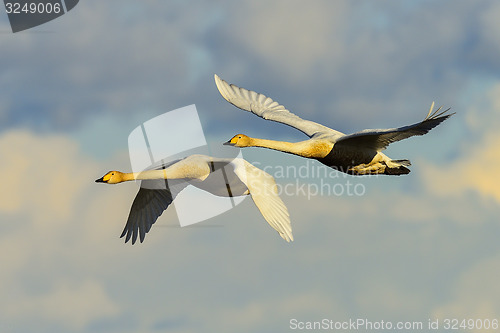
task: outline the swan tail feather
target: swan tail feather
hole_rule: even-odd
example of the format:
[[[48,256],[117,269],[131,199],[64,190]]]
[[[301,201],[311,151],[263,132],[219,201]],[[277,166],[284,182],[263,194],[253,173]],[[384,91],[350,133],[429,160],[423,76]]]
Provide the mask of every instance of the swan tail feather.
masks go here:
[[[392,168],[386,168],[385,170],[385,174],[388,175],[402,175],[409,174],[411,171],[407,167],[403,166],[398,166],[400,167]]]
[[[412,165],[410,161],[406,159],[402,159],[400,160],[391,160],[388,164],[385,170],[384,174],[391,175],[404,175],[410,173],[410,169],[406,167]]]

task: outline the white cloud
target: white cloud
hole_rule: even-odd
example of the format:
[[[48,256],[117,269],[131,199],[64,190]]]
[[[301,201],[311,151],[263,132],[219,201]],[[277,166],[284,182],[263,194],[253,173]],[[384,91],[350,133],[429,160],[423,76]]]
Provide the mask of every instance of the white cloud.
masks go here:
[[[424,177],[428,183],[429,188],[435,193],[442,195],[460,196],[465,192],[470,190],[474,191],[483,196],[493,198],[500,204],[500,189],[497,187],[500,182],[500,175],[494,171],[500,162],[500,156],[498,153],[498,147],[500,144],[500,136],[495,134],[486,134],[484,138],[474,144],[469,145],[460,159],[446,166],[429,166],[424,169]]]
[[[343,31],[343,26],[347,20],[349,8],[348,3],[343,1],[327,2],[318,2],[288,1],[280,0],[271,2],[241,2],[232,5],[236,7],[231,14],[232,29],[227,30],[230,37],[235,43],[249,52],[255,53],[260,59],[282,75],[298,80],[311,72],[326,71],[332,75],[336,73],[336,68],[342,64],[338,61],[345,56],[345,49],[339,36]]]
[[[100,112],[115,114],[129,114],[145,109],[161,109],[169,104],[172,109],[181,106],[178,101],[190,91],[189,75],[190,69],[189,56],[201,47],[196,42],[205,31],[199,29],[211,11],[210,7],[198,12],[184,3],[135,4],[118,1],[91,1],[80,3],[68,14],[35,29],[53,33],[45,34],[25,32],[1,39],[4,60],[12,64],[3,70],[0,83],[7,88],[1,90],[3,98],[12,101],[8,113],[8,120],[13,123],[17,121],[37,127],[41,124],[51,128],[77,128],[80,120]],[[193,18],[193,23],[182,18],[187,15]],[[204,2],[199,2],[195,8],[207,6]],[[32,60],[34,53],[38,56],[36,63]]]
[[[0,305],[4,316],[20,323],[28,318],[37,318],[45,322],[61,323],[64,327],[81,328],[94,320],[116,314],[118,310],[117,305],[110,298],[102,284],[89,271],[77,276],[73,275],[80,265],[89,265],[82,253],[93,253],[85,249],[91,244],[99,248],[99,240],[107,239],[106,232],[118,234],[117,226],[106,221],[113,220],[111,212],[107,212],[102,202],[106,202],[102,194],[89,195],[89,191],[100,172],[97,163],[81,155],[77,144],[61,135],[37,135],[25,130],[13,130],[0,135],[0,152],[3,160],[0,169],[4,181],[0,195],[0,212],[5,230],[0,237],[0,260],[2,264],[2,292],[4,296]],[[87,220],[89,207],[96,208],[91,219]],[[119,200],[120,192],[112,195]],[[101,205],[94,204],[94,200],[101,201]],[[41,288],[32,289],[38,284]]]
[[[461,61],[459,51],[464,43],[464,17],[472,5],[455,5],[442,12],[440,5],[428,9],[429,4],[414,7],[411,12],[404,12],[399,5],[384,4],[371,7],[365,3],[318,1],[308,2],[279,0],[270,2],[225,1],[208,4],[202,1],[133,4],[116,1],[95,1],[81,2],[69,14],[40,27],[55,32],[51,34],[20,34],[1,40],[3,55],[10,65],[2,74],[1,82],[7,87],[0,92],[6,100],[13,100],[12,107],[8,109],[9,121],[60,128],[77,128],[81,122],[74,120],[88,117],[100,111],[117,115],[131,114],[146,109],[174,108],[196,102],[210,107],[218,97],[212,79],[213,72],[218,72],[230,81],[241,82],[238,76],[254,82],[257,77],[260,86],[248,87],[256,89],[267,84],[294,88],[281,91],[262,91],[278,97],[285,96],[283,103],[305,116],[309,113],[319,114],[328,124],[342,117],[348,120],[367,120],[366,126],[382,117],[401,117],[399,110],[406,110],[409,105],[425,100],[425,105],[438,96],[440,101],[447,104],[466,81],[454,66]],[[41,55],[37,62],[30,61],[33,54]],[[389,25],[380,27],[379,20]],[[384,113],[388,108],[396,111]]]
[[[456,142],[460,154],[453,160],[444,165],[423,165],[423,179],[432,192],[441,196],[451,196],[455,198],[469,191],[474,192],[485,198],[491,198],[500,204],[500,190],[498,186],[500,182],[500,175],[495,171],[500,162],[500,156],[498,148],[500,144],[500,136],[497,132],[495,124],[500,114],[500,99],[498,98],[500,90],[500,84],[495,84],[485,94],[485,102],[480,106],[482,110],[471,107],[466,114],[466,123],[469,128],[469,133],[463,133],[462,142]]]
[[[447,272],[438,266],[444,258],[456,260],[477,243],[456,240],[471,237],[469,229],[450,238],[450,223],[461,215],[476,213],[474,205],[463,205],[461,214],[450,213],[453,202],[435,198],[422,187],[403,196],[387,184],[395,180],[381,178],[367,184],[367,194],[361,197],[315,197],[310,200],[303,196],[282,197],[290,210],[295,239],[294,243],[286,243],[269,227],[250,200],[198,227],[178,228],[173,209],[167,210],[148,235],[145,243],[132,246],[118,239],[137,188],[135,184],[103,185],[93,181],[110,169],[127,169],[127,156],[108,157],[101,163],[83,154],[77,145],[67,137],[40,135],[24,131],[11,131],[0,138],[1,153],[6,162],[18,158],[19,162],[5,163],[2,170],[12,178],[9,191],[14,199],[2,205],[2,231],[0,245],[2,309],[2,322],[20,326],[28,318],[42,329],[59,327],[86,331],[96,323],[105,323],[111,330],[122,331],[124,317],[129,331],[148,331],[160,326],[181,332],[202,326],[211,330],[231,332],[241,327],[243,331],[288,329],[290,319],[309,320],[328,318],[339,320],[354,316],[362,310],[362,316],[393,314],[396,308],[403,317],[410,309],[401,307],[405,298],[420,295],[410,310],[425,315],[425,309],[437,306],[431,294],[417,292],[426,289],[425,279],[441,279]],[[37,186],[22,187],[26,173],[16,170],[16,165],[25,165],[37,179]],[[412,262],[412,266],[402,271],[397,267],[406,262]],[[482,225],[473,225],[473,230],[480,232]],[[17,142],[19,149],[12,149],[11,142]],[[398,178],[398,182],[406,182],[410,178]],[[54,189],[46,195],[46,188]],[[436,252],[430,260],[427,255]]]
[[[500,288],[496,277],[500,269],[500,257],[495,256],[483,260],[477,263],[462,273],[452,285],[451,299],[434,309],[433,313],[434,317],[442,320],[446,318],[457,318],[461,322],[462,319],[491,319],[489,320],[497,319],[500,312]],[[485,329],[474,329],[471,331],[483,332]]]
[[[48,136],[40,138],[33,135],[27,131],[11,131],[3,133],[0,137],[0,154],[5,157],[0,167],[0,172],[3,176],[4,190],[0,192],[0,212],[13,213],[40,214],[38,218],[49,223],[63,220],[69,217],[74,209],[75,199],[79,194],[82,184],[87,180],[81,176],[86,175],[93,166],[91,162],[81,163],[78,153],[77,145],[60,136]]]
[[[340,321],[348,318],[341,304],[337,304],[332,296],[317,290],[313,286],[310,290],[303,292],[295,292],[291,291],[291,295],[286,295],[280,298],[274,298],[260,299],[250,302],[242,307],[223,307],[217,311],[217,317],[222,318],[231,318],[225,322],[225,331],[230,332],[240,331],[245,332],[265,331],[269,330],[278,331],[287,331],[290,327],[290,320],[295,319],[298,321],[320,321],[325,318]],[[206,314],[207,320],[210,315]]]
[[[117,315],[120,310],[119,306],[113,301],[109,297],[103,287],[95,281],[86,281],[78,285],[74,285],[74,283],[63,282],[59,284],[52,290],[43,294],[19,299],[17,302],[13,302],[3,309],[4,314],[21,321],[27,318],[39,318],[45,321],[56,323],[67,329],[80,330],[93,321]]]

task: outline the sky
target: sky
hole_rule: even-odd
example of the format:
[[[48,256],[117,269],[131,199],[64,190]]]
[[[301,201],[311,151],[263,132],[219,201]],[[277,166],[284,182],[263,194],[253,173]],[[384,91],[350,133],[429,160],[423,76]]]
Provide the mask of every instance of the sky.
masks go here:
[[[336,1],[257,0],[105,1],[85,0],[60,18],[32,29],[12,34],[6,13],[0,14],[0,173],[3,177],[0,195],[0,332],[294,332],[291,322],[368,320],[425,323],[439,319],[441,333],[445,319],[500,319],[500,246],[499,242],[500,178],[498,171],[500,136],[496,127],[500,120],[500,3],[492,0]],[[267,122],[224,101],[216,89],[214,74],[236,85],[266,94],[299,116],[347,133],[369,128],[392,128],[422,121],[433,101],[457,113],[426,135],[392,144],[385,153],[392,158],[412,160],[411,173],[405,176],[353,177],[323,168],[319,163],[260,148],[243,148],[244,158],[275,176],[289,211],[295,240],[287,244],[266,223],[250,199],[223,214],[195,226],[180,228],[174,208],[164,212],[142,244],[126,244],[119,238],[138,186],[134,182],[107,186],[93,182],[110,170],[130,171],[127,139],[132,130],[152,117],[195,103],[208,144],[218,145],[239,133],[261,138],[295,142],[306,139],[301,132],[277,123]],[[303,178],[285,170],[317,170]],[[343,193],[318,193],[317,189],[335,187]],[[363,193],[348,195],[347,185],[357,186]],[[200,210],[204,203],[192,203]]]

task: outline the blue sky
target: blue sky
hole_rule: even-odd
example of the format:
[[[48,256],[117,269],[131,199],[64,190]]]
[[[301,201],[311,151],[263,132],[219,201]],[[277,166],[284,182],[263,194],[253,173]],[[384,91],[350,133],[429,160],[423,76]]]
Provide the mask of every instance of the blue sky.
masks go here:
[[[357,319],[427,322],[429,318],[500,318],[500,288],[495,278],[500,271],[499,223],[500,196],[498,171],[500,137],[496,127],[500,117],[500,4],[495,1],[211,1],[84,1],[61,17],[29,31],[11,34],[6,13],[0,16],[0,174],[5,175],[0,192],[0,331],[5,332],[288,332],[290,318],[304,321]],[[219,144],[239,133],[270,139],[296,141],[305,139],[302,133],[283,125],[267,122],[228,104],[220,97],[212,77],[215,72],[227,81],[268,95],[300,116],[348,133],[367,128],[390,128],[421,121],[433,101],[458,113],[428,134],[391,145],[386,155],[412,160],[411,174],[400,177],[334,177],[323,180],[332,186],[350,181],[365,187],[364,196],[332,196],[282,195],[290,211],[295,240],[288,245],[271,230],[250,200],[206,222],[207,227],[179,228],[172,208],[163,213],[143,244],[131,246],[118,239],[137,189],[135,183],[101,187],[93,181],[111,169],[129,171],[127,136],[140,123],[176,108],[196,104],[209,144]],[[312,162],[263,149],[244,149],[245,159],[276,172],[284,165],[299,168]],[[280,185],[320,184],[322,179],[276,178]]]

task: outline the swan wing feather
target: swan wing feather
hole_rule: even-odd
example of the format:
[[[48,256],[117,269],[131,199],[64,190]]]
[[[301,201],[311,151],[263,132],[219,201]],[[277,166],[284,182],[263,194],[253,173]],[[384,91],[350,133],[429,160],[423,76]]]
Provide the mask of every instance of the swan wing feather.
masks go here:
[[[320,124],[310,121],[302,119],[289,111],[282,105],[270,98],[262,94],[242,88],[236,86],[228,83],[215,74],[215,82],[220,93],[225,100],[237,107],[243,110],[248,111],[264,119],[282,123],[297,129],[311,137],[323,134],[343,134]]]
[[[280,236],[288,242],[293,241],[292,229],[287,208],[279,196],[276,183],[273,177],[264,171],[254,166],[248,162],[242,159],[236,159],[231,162],[234,167],[234,172],[248,188],[252,199],[266,221],[278,232]]]
[[[157,180],[142,180],[140,188],[132,204],[127,221],[120,238],[125,237],[125,244],[131,239],[133,245],[139,237],[141,244],[144,240],[145,236],[150,230],[152,226],[163,212],[165,211],[175,198],[188,184],[187,182],[171,180],[167,181],[162,178]]]

